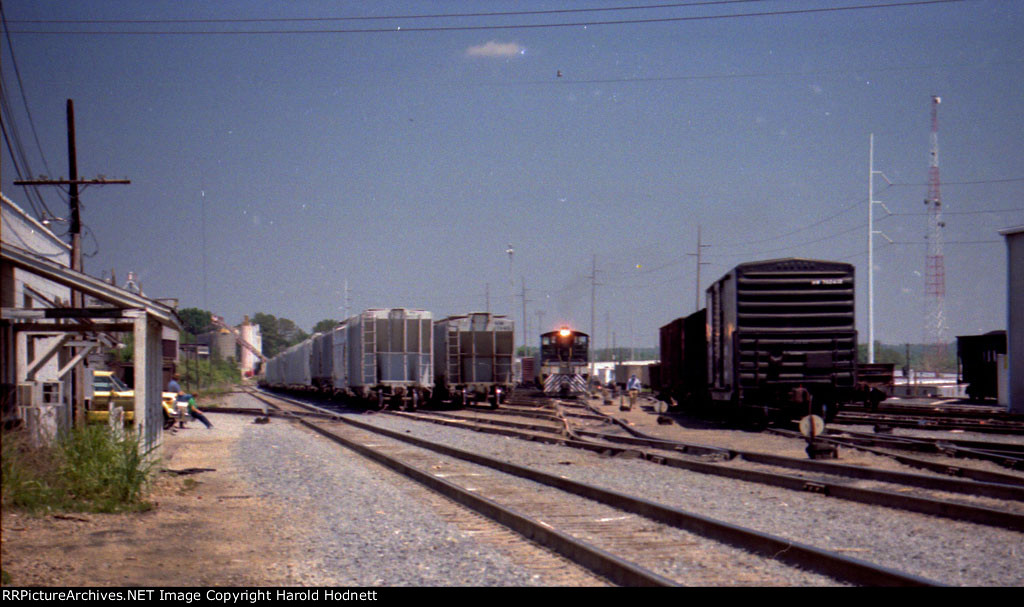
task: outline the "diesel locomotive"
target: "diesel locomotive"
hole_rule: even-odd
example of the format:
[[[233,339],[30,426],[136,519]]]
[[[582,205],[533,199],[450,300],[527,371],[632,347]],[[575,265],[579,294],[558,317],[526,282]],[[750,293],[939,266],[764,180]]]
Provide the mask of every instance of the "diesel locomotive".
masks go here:
[[[538,365],[539,369],[538,379],[545,395],[564,397],[582,396],[588,392],[587,384],[589,376],[589,335],[567,327],[563,327],[556,331],[545,332],[541,336]]]

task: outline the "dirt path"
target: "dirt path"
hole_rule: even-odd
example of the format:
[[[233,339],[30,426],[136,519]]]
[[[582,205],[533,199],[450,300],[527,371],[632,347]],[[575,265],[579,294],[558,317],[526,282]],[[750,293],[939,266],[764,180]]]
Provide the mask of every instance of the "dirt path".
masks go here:
[[[294,582],[292,558],[285,540],[291,531],[282,527],[272,504],[257,497],[259,491],[248,485],[234,467],[231,453],[248,419],[236,421],[216,415],[214,430],[206,430],[198,422],[165,437],[162,468],[174,470],[206,468],[214,470],[187,475],[161,473],[152,489],[151,500],[157,504],[150,512],[116,515],[82,514],[36,517],[5,510],[2,515],[2,565],[13,586],[246,586],[287,585]]]

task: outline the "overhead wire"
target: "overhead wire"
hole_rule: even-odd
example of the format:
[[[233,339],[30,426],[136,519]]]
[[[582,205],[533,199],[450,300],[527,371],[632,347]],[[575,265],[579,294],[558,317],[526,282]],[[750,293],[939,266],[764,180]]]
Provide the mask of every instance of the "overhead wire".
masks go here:
[[[28,153],[20,135],[12,106],[7,94],[9,87],[4,84],[0,88],[0,105],[2,109],[4,129],[4,140],[16,172],[21,180],[30,179],[33,175]],[[28,102],[23,81],[17,63],[3,7],[0,3],[0,19],[2,23],[12,64],[14,68],[18,87],[39,155],[48,173],[49,166],[42,148]],[[60,220],[60,218],[50,210],[38,186],[28,186],[26,190],[26,200],[38,219],[45,221],[50,218]],[[5,81],[3,70],[0,68],[0,81]]]
[[[867,10],[916,7],[964,2],[964,0],[912,0],[901,2],[892,2],[880,4],[839,6],[726,14],[615,20],[544,23],[531,24],[525,23],[501,25],[484,25],[442,26],[336,29],[220,30],[115,30],[96,31],[74,30],[43,30],[21,29],[11,31],[16,34],[57,35],[207,35],[288,35],[388,33],[508,30],[565,28],[582,28],[609,25],[629,25],[685,22],[832,13]]]
[[[333,17],[238,18],[206,19],[201,18],[183,19],[34,19],[12,20],[13,23],[61,24],[142,24],[185,23],[267,23],[300,22],[363,21],[382,20],[498,17],[629,11],[735,4],[763,2],[768,0],[706,0],[694,2],[683,2],[605,7],[512,11],[394,15]]]

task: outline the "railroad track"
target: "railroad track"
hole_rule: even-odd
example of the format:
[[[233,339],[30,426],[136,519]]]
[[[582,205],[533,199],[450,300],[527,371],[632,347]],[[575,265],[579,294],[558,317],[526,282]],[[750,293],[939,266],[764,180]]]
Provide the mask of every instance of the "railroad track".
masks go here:
[[[320,408],[314,417],[283,412],[315,431],[513,529],[621,585],[677,585],[681,577],[678,567],[696,562],[707,575],[697,579],[701,585],[736,584],[736,567],[715,575],[716,563],[730,563],[739,558],[753,558],[728,551],[733,547],[752,552],[760,558],[819,573],[844,582],[869,585],[938,585],[936,582],[835,553],[694,514],[636,497],[572,481],[558,476],[424,440],[338,415],[333,419]],[[282,409],[300,407],[310,411],[311,405],[258,395],[269,407]],[[770,576],[738,580],[757,585],[774,583]],[[522,480],[510,481],[510,477],[531,481],[525,489],[511,490]],[[761,567],[753,566],[744,570],[761,571]],[[693,580],[691,571],[681,578]],[[437,463],[437,453],[446,458]]]
[[[887,507],[1020,531],[1024,529],[1024,488],[1019,477],[1006,477],[1017,484],[985,482],[889,471],[816,460],[800,459],[761,453],[734,450],[710,445],[671,441],[645,436],[626,426],[620,426],[633,433],[627,435],[576,428],[561,430],[554,424],[523,429],[483,419],[469,419],[457,414],[417,413],[393,413],[403,417],[455,427],[584,449],[611,455],[628,455],[654,463],[702,473],[831,497],[866,504]],[[953,497],[939,498],[934,495],[950,493],[966,496],[959,500]]]
[[[872,434],[844,429],[827,429],[821,439],[835,444],[858,449],[893,458],[905,464],[938,472],[990,482],[1015,484],[1023,481],[1020,477],[979,470],[916,458],[902,457],[879,449],[881,448],[927,454],[936,454],[953,458],[974,459],[992,462],[1010,469],[1024,470],[1024,445],[1020,444],[965,440],[946,437],[942,438],[927,438],[895,435],[877,432]],[[791,430],[771,429],[768,432],[791,437],[799,437],[799,433]]]
[[[1014,420],[1020,420],[1020,415],[1011,414],[1007,412],[1005,407],[991,405],[961,404],[947,400],[940,400],[928,402],[908,402],[897,398],[893,398],[881,403],[875,410],[860,404],[852,404],[844,405],[843,410],[853,413],[874,413],[898,415],[921,415],[935,417],[948,417],[970,419]]]
[[[832,423],[836,424],[884,426],[937,431],[957,431],[993,434],[1024,435],[1024,422],[1019,419],[996,419],[988,417],[972,418],[915,414],[900,414],[884,412],[852,412],[843,411],[838,414]]]

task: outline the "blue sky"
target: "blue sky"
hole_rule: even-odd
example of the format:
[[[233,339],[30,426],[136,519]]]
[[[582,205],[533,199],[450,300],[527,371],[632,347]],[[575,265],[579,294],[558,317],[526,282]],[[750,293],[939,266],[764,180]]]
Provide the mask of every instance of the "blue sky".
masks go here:
[[[523,342],[521,291],[525,280],[529,342],[544,328],[566,322],[590,331],[591,268],[597,256],[597,345],[655,345],[658,327],[694,310],[697,228],[704,241],[701,290],[740,262],[791,256],[848,261],[857,265],[859,330],[866,340],[868,141],[875,134],[875,165],[894,185],[879,179],[875,195],[895,216],[876,206],[876,228],[898,244],[875,238],[876,338],[890,344],[924,340],[924,272],[931,95],[941,95],[938,136],[945,220],[946,314],[949,338],[1006,327],[1006,248],[996,230],[1024,223],[1024,3],[993,0],[898,6],[882,1],[773,1],[591,12],[578,9],[627,7],[630,2],[60,2],[4,1],[14,59],[4,39],[2,65],[5,95],[33,174],[67,175],[65,99],[75,102],[79,173],[132,179],[131,186],[90,187],[83,192],[86,270],[92,274],[137,272],[147,296],[179,298],[181,306],[206,308],[234,322],[259,311],[290,318],[307,330],[319,319],[344,317],[346,280],[350,310],[403,306],[432,310],[437,317],[486,309],[514,314]],[[4,148],[2,191],[28,209],[29,205]],[[410,16],[575,9],[569,13],[416,18]],[[66,217],[66,204],[55,191],[41,192],[53,215]],[[13,68],[16,63],[42,152],[36,147]],[[754,15],[864,5],[875,8]],[[330,20],[324,18],[397,16],[401,19]],[[106,21],[102,23],[50,23],[54,19]],[[524,27],[574,22],[571,27]]]

